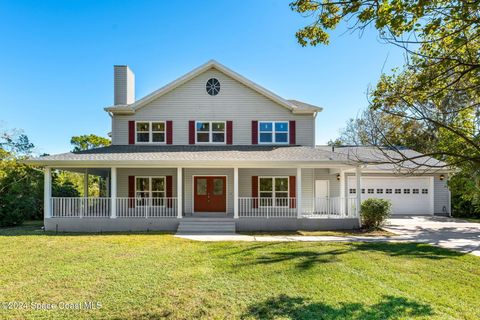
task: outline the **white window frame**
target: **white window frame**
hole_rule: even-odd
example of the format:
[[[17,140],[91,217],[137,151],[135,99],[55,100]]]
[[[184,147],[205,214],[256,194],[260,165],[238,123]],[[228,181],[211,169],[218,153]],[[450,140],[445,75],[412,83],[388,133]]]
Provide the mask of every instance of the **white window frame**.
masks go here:
[[[165,207],[165,203],[166,203],[165,199],[167,198],[167,181],[166,176],[135,176],[135,181],[134,185],[135,191],[136,206],[139,207],[151,206],[152,207]],[[163,191],[164,195],[164,197],[160,197],[154,198],[152,196],[153,191],[152,190],[152,178],[162,178],[164,181],[164,186],[165,190]],[[138,191],[137,188],[137,178],[148,178],[149,180],[149,190],[147,191]],[[163,201],[163,205],[157,206],[153,206],[152,203],[152,199],[164,199]],[[149,205],[143,205],[138,203],[137,199],[148,199],[149,201]],[[139,192],[143,193],[147,193],[148,191],[148,197],[146,198],[137,197],[137,193],[139,193]]]
[[[195,144],[226,144],[227,136],[227,125],[226,121],[205,121],[197,120],[199,121],[195,121]],[[209,138],[209,142],[199,142],[198,139],[198,133],[208,133],[205,131],[197,131],[197,124],[200,123],[209,123],[209,132],[208,130]],[[223,130],[224,137],[224,141],[222,142],[213,142],[213,133],[221,133],[221,131],[213,131],[213,128],[212,124],[215,123],[223,123],[224,125],[224,132]]]
[[[135,121],[135,144],[166,144],[167,136],[167,126],[166,121],[145,121],[137,120],[139,121]],[[149,128],[148,132],[149,136],[149,142],[137,141],[138,133],[146,133],[146,131],[137,131],[137,123],[147,123],[149,124]],[[153,142],[153,133],[164,133],[164,141],[162,142]],[[153,131],[153,123],[163,123],[164,127],[164,131]]]
[[[291,199],[290,198],[290,177],[288,176],[259,176],[258,179],[258,190],[259,208],[289,208],[290,206],[290,201],[292,200],[287,200],[287,204],[284,206],[278,206],[276,200],[275,180],[278,179],[287,179],[287,191],[279,191],[277,192],[287,193],[287,195],[286,199]],[[272,195],[271,200],[272,198],[272,206],[262,206],[261,203],[261,199],[264,198],[269,199],[266,197],[261,197],[262,190],[261,192],[260,187],[261,185],[259,180],[263,178],[272,179],[272,192],[271,190]],[[284,199],[286,198],[281,197],[278,199]],[[262,191],[265,192],[270,192],[268,191]]]
[[[289,144],[290,142],[290,125],[289,121],[258,121],[258,126],[257,130],[258,132],[258,136],[257,138],[258,144]],[[287,135],[287,141],[285,142],[276,142],[276,137],[275,124],[277,123],[286,123],[288,128],[286,132],[284,131],[280,131],[277,133],[286,133]],[[260,140],[261,133],[271,133],[272,135],[272,142],[261,142],[261,138]],[[272,131],[261,131],[260,128],[262,123],[272,123]]]

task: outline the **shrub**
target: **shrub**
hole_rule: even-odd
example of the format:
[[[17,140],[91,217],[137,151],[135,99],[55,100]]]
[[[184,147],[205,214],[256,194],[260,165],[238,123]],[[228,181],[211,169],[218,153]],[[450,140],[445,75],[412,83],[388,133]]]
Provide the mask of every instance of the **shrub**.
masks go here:
[[[383,199],[378,199],[370,198],[362,202],[361,207],[360,213],[361,213],[362,226],[367,229],[377,229],[381,227],[386,220],[390,216],[391,210],[391,202]]]

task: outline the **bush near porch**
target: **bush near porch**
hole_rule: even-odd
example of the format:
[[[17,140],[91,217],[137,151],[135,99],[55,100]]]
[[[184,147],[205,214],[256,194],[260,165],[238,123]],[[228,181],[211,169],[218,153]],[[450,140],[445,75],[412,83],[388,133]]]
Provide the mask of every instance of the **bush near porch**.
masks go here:
[[[326,243],[195,242],[177,238],[167,234],[107,234],[101,235],[63,234],[55,235],[38,231],[38,226],[0,229],[0,251],[2,258],[0,265],[0,302],[12,301],[48,303],[93,301],[102,303],[101,309],[35,311],[31,309],[0,310],[0,319],[156,319],[160,318],[177,319],[203,318],[208,319],[277,319],[480,319],[480,277],[480,258],[422,244]]]
[[[389,200],[373,198],[370,198],[365,200],[361,203],[360,214],[362,222],[362,227],[368,230],[376,230],[380,229],[389,217],[391,213],[391,209],[392,205]]]

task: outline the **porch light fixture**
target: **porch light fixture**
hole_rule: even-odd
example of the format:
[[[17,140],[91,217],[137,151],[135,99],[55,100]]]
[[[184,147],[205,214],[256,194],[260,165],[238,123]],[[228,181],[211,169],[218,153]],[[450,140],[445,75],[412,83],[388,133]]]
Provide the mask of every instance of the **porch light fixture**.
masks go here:
[[[445,178],[445,177],[442,173],[439,178],[442,182]]]
[[[337,174],[336,177],[337,181],[340,181],[340,174]]]

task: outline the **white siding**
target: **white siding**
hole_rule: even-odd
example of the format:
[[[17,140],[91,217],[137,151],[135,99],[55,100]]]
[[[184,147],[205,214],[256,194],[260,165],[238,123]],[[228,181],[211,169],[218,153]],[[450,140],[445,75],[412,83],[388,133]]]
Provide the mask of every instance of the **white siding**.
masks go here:
[[[301,145],[314,146],[314,115],[294,115],[287,109],[233,79],[214,69],[210,69],[170,92],[144,106],[133,115],[129,116],[123,115],[114,115],[112,122],[112,144],[128,144],[128,120],[173,120],[173,144],[182,145],[188,144],[188,120],[233,120],[233,144],[247,145],[251,143],[251,120],[261,120],[296,120],[296,144]],[[205,86],[206,81],[213,77],[219,79],[221,86],[220,93],[216,96],[211,96],[206,93]]]
[[[440,180],[440,174],[436,174],[434,177],[434,213],[444,213],[443,209],[446,208],[446,213],[450,213],[450,195],[449,190],[447,184],[447,175],[445,175],[444,181]]]

